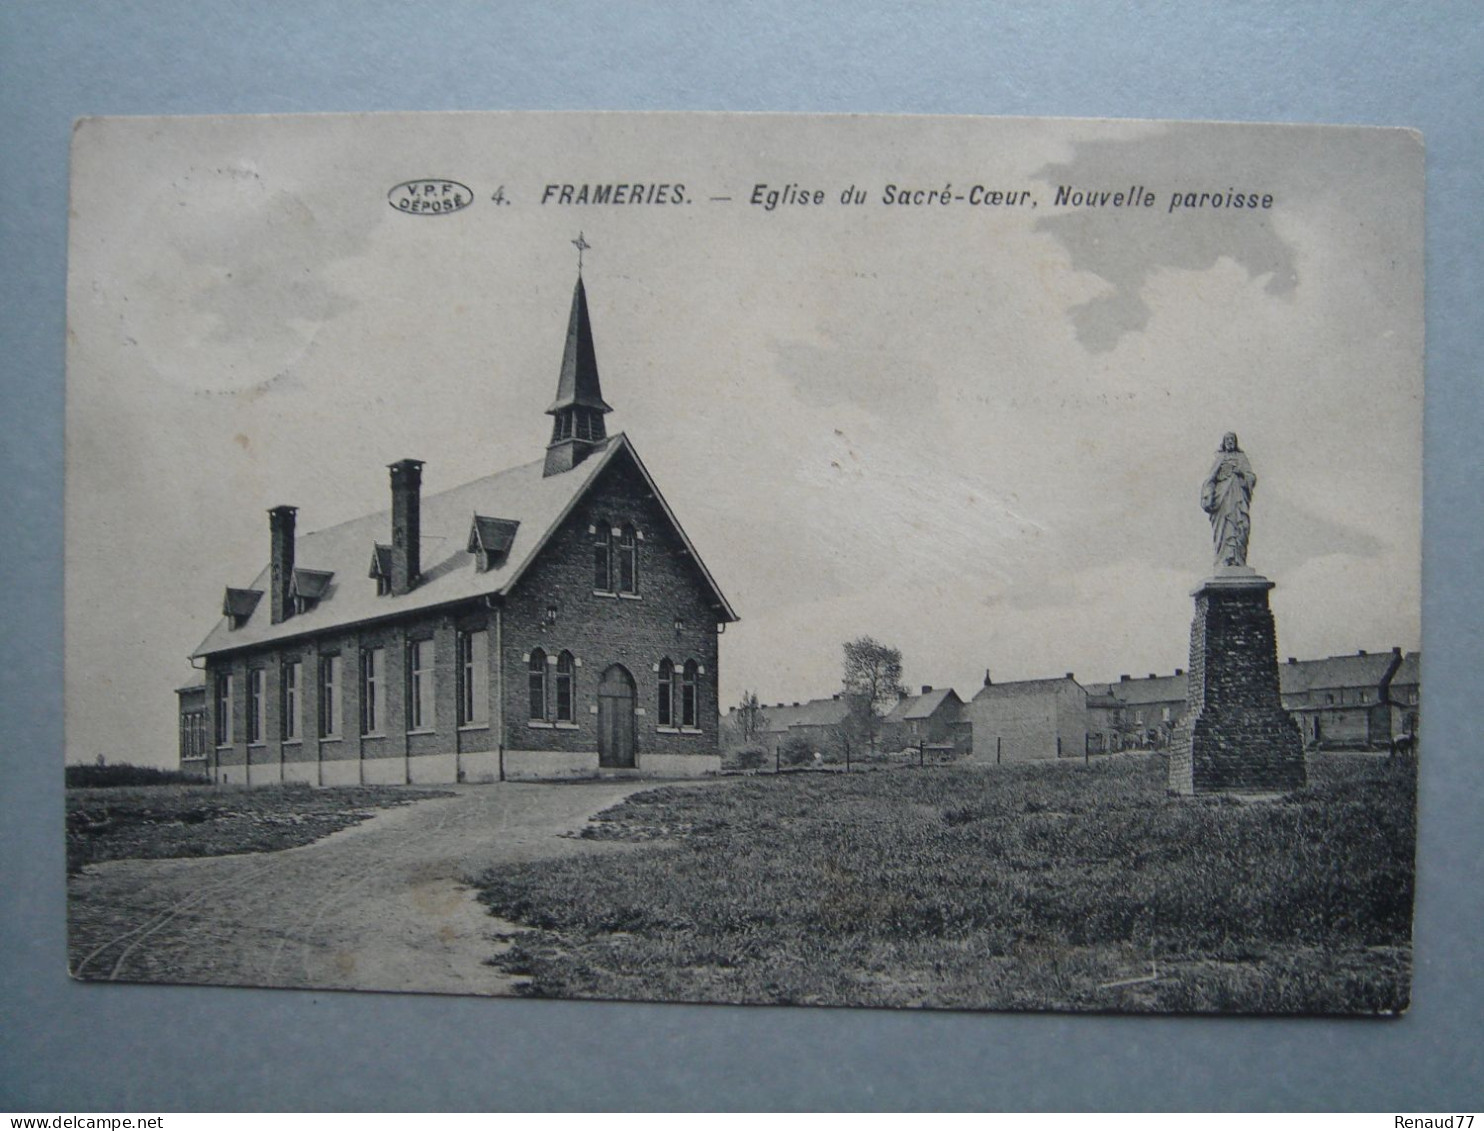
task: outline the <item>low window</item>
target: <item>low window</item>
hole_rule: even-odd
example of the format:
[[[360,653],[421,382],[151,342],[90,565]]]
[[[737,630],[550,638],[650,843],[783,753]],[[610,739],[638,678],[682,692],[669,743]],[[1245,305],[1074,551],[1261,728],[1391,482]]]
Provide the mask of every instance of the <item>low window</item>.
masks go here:
[[[412,641],[408,647],[408,730],[431,730],[434,725],[433,678],[433,641],[429,640]]]
[[[340,736],[341,688],[341,657],[337,655],[325,655],[320,658],[319,671],[320,694],[319,711],[319,729],[321,737],[332,738]]]
[[[674,691],[675,677],[674,664],[668,657],[660,661],[658,677],[658,693],[657,714],[658,726],[674,726]]]
[[[286,661],[281,667],[281,738],[285,740],[297,739],[299,735],[299,714],[300,710],[299,689],[302,665],[300,661]]]
[[[232,710],[232,676],[228,673],[217,674],[215,682],[216,715],[215,722],[215,741],[218,746],[232,745],[233,739]]]
[[[528,667],[529,719],[543,721],[547,718],[547,666],[545,652],[538,648],[531,652]]]
[[[570,652],[564,651],[560,654],[556,667],[555,694],[556,722],[574,722],[574,658]]]
[[[488,636],[485,630],[462,632],[458,639],[459,703],[459,725],[482,724],[488,722]]]
[[[683,669],[682,690],[682,726],[695,728],[698,724],[699,707],[698,664],[693,660],[687,660]]]
[[[384,725],[385,653],[385,648],[370,648],[362,651],[360,657],[361,725],[361,734],[378,734]]]

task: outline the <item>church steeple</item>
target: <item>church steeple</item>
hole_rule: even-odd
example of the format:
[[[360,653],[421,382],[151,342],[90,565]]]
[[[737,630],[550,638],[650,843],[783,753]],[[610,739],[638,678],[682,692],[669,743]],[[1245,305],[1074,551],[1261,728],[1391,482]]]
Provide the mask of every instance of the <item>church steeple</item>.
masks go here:
[[[584,285],[580,269],[573,296],[556,398],[546,413],[554,417],[552,436],[547,450],[544,477],[571,470],[607,438],[603,416],[612,410],[602,397]]]

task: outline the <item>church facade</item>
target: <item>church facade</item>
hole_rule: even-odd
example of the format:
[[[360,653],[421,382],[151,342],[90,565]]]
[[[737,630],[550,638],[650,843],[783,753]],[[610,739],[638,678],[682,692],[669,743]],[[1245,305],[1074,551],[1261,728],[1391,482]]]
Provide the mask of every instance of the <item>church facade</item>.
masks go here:
[[[297,532],[297,507],[280,505],[268,511],[268,564],[249,586],[225,589],[221,619],[192,655],[204,676],[204,705],[189,697],[206,740],[193,746],[189,769],[220,783],[306,782],[319,785],[469,782],[610,775],[689,776],[719,770],[718,635],[736,616],[626,435],[608,436],[585,288],[580,275],[574,290],[547,448],[542,459],[424,497],[420,459],[390,464],[389,509],[318,532]]]

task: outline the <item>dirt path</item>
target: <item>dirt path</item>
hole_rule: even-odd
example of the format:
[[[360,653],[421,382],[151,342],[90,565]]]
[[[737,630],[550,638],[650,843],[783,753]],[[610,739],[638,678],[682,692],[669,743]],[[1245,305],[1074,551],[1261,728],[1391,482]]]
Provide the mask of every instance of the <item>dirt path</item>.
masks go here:
[[[272,853],[199,859],[118,861],[91,866],[69,883],[69,964],[74,974],[87,979],[486,994],[510,993],[512,981],[483,963],[498,949],[501,924],[478,903],[466,879],[494,865],[586,853],[620,851],[626,846],[561,836],[578,829],[594,814],[655,783],[596,782],[551,784],[522,783],[453,787],[457,794],[388,811],[308,846]]]

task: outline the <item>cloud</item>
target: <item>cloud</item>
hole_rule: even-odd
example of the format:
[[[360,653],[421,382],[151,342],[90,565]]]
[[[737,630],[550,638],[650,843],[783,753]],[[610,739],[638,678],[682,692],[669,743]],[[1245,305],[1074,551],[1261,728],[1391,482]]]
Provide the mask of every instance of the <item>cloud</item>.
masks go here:
[[[1090,353],[1110,352],[1125,334],[1143,330],[1152,314],[1143,293],[1146,282],[1159,270],[1204,271],[1226,258],[1234,261],[1253,278],[1267,277],[1266,293],[1278,297],[1291,295],[1299,283],[1295,248],[1276,231],[1271,210],[1221,209],[1169,213],[1168,200],[1174,192],[1270,193],[1272,176],[1286,151],[1271,145],[1272,133],[1234,129],[1219,144],[1192,145],[1186,131],[1174,129],[1135,139],[1095,140],[1076,143],[1070,160],[1044,165],[1035,176],[1046,182],[1051,199],[1058,188],[1118,192],[1142,185],[1157,196],[1153,208],[1065,207],[1036,221],[1036,229],[1055,238],[1068,251],[1073,269],[1100,276],[1111,289],[1069,310],[1079,340]],[[1284,198],[1276,208],[1294,203]]]

